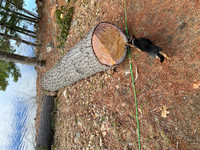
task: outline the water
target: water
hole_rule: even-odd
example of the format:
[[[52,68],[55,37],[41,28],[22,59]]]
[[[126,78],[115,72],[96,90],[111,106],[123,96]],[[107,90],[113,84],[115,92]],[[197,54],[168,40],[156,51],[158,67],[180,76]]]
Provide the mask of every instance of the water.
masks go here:
[[[20,68],[21,73],[22,77],[20,77],[17,83],[13,82],[11,77],[9,80],[9,85],[5,92],[0,91],[0,150],[33,150],[35,143],[35,121],[37,105],[36,102],[36,80],[37,74],[33,66],[29,66],[17,64]],[[18,48],[16,46],[17,54],[28,56],[34,56],[32,47],[23,44]],[[25,4],[25,8],[31,11],[35,12],[36,5],[34,1],[28,0],[24,0]],[[29,26],[28,29],[33,30],[33,27]],[[12,42],[14,46],[16,42]],[[34,42],[33,39],[30,41]]]
[[[1,96],[0,103],[0,141],[1,141],[0,145],[0,149],[3,150],[30,150],[34,149],[35,139],[35,122],[34,118],[36,117],[36,111],[37,107],[36,102],[36,76],[37,76],[36,72],[33,67],[29,66],[27,66],[19,65],[21,70],[22,76],[17,83],[10,81],[10,84],[7,89],[6,92],[0,92],[0,98]]]
[[[23,140],[27,132],[28,127],[26,126],[28,113],[28,106],[24,103],[17,102],[14,107],[15,107],[14,110],[12,126],[13,128],[11,130],[11,135],[8,137],[12,137],[9,139],[11,139],[10,146],[11,149],[24,149],[25,147],[25,142],[24,144]],[[20,97],[19,99],[16,99],[20,101]]]

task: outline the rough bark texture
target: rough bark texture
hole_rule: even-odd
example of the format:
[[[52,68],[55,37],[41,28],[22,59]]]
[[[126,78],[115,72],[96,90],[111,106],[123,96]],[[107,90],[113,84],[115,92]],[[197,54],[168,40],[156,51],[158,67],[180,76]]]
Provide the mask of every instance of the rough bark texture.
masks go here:
[[[49,150],[51,149],[52,137],[52,129],[51,125],[52,121],[51,118],[52,120],[51,114],[53,110],[54,98],[56,97],[46,96],[46,95],[43,97],[42,110],[40,118],[40,122],[39,131],[37,138],[36,145],[37,149],[44,149]]]
[[[91,41],[94,28],[93,29],[89,31],[87,35],[77,44],[69,50],[69,51],[56,65],[46,72],[42,78],[42,84],[43,88],[49,91],[54,91],[58,90],[63,87],[71,84],[81,79],[92,75],[96,73],[107,69],[111,67],[109,67],[101,64],[97,59],[93,51],[92,45]]]
[[[19,63],[27,65],[32,65],[38,67],[45,67],[45,61],[39,60],[35,58],[23,56],[15,54],[9,53],[4,52],[0,50],[0,60],[3,60],[7,62],[12,62]]]
[[[109,68],[111,68],[110,67],[99,62],[99,60],[93,51],[92,42],[93,33],[96,28],[93,28],[93,29],[89,31],[87,35],[77,44],[69,50],[67,54],[65,54],[63,58],[53,67],[44,74],[42,78],[42,84],[43,88],[49,91],[56,91],[79,80],[90,76],[98,72],[100,72]],[[122,49],[124,53],[126,53],[126,49],[124,52],[125,44],[124,42],[124,46]],[[117,49],[116,51],[115,49],[115,53],[118,53]],[[111,67],[115,65],[116,64],[112,65],[111,66]],[[122,57],[124,58],[123,54]],[[121,61],[117,62],[120,63]],[[106,36],[105,39],[107,38]]]

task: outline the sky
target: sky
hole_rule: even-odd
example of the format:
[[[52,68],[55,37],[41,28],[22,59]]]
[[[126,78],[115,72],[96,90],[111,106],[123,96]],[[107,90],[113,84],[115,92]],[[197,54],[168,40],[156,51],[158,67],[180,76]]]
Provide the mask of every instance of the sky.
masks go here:
[[[17,64],[20,68],[21,73],[22,77],[17,82],[13,82],[11,77],[9,80],[9,85],[5,92],[0,91],[0,123],[0,150],[16,149],[20,149],[33,150],[33,145],[32,143],[35,139],[34,135],[35,133],[34,129],[35,129],[34,125],[35,125],[34,119],[36,114],[36,110],[37,108],[35,96],[36,96],[36,80],[37,74],[33,66],[29,66],[25,65]],[[33,48],[27,45],[23,45],[17,49],[17,53],[21,55],[33,56]],[[35,0],[25,0],[26,8],[31,11],[34,11],[35,6],[36,8]],[[26,144],[18,145],[22,142]],[[26,132],[27,129],[30,132]]]

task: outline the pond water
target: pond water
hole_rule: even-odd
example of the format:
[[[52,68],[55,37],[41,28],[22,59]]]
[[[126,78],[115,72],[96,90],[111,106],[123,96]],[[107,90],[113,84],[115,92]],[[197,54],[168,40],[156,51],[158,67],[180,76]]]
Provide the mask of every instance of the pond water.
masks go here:
[[[22,76],[17,83],[10,81],[10,84],[5,92],[0,92],[0,98],[1,96],[0,105],[0,141],[1,141],[0,145],[0,149],[2,150],[6,150],[10,149],[15,150],[23,150],[34,149],[35,139],[35,121],[34,119],[36,115],[36,108],[37,110],[36,100],[35,95],[36,97],[36,76],[37,76],[36,72],[33,67],[29,66],[27,66],[19,65],[21,70]]]
[[[17,64],[19,66],[22,77],[18,81],[17,83],[13,82],[11,77],[9,80],[9,85],[5,92],[1,91],[0,92],[0,145],[0,150],[30,150],[34,149],[35,141],[35,121],[37,105],[36,100],[36,82],[37,74],[34,67],[30,66]],[[20,47],[16,47],[14,41],[11,41],[11,44],[15,47],[17,54],[33,57],[34,56],[33,52],[33,48],[24,44],[21,44]],[[35,1],[28,0],[24,0],[24,8],[36,13],[36,7]],[[28,25],[28,30],[33,30],[33,25]],[[22,35],[22,38],[31,40],[31,43],[35,41]]]

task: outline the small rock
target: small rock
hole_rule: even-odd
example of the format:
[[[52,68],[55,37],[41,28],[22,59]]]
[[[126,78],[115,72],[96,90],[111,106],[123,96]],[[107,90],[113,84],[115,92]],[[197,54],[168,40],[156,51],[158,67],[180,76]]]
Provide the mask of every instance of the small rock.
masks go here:
[[[73,25],[75,28],[77,24],[77,20],[73,20],[72,25],[73,23]]]
[[[47,43],[46,48],[46,52],[49,53],[53,48],[54,50],[54,44],[52,42],[48,42],[50,43]]]
[[[127,144],[130,146],[132,146],[134,144],[131,142]]]
[[[75,137],[75,142],[78,143],[79,141],[80,133],[78,132],[76,132]]]
[[[125,74],[126,76],[130,74],[130,70],[128,68],[125,72]]]
[[[82,127],[82,124],[79,120],[77,124],[81,127]]]

